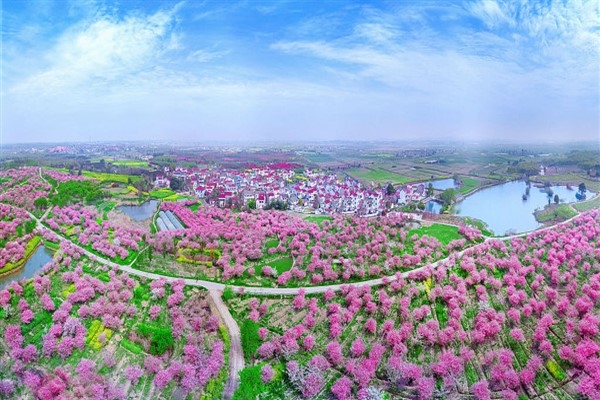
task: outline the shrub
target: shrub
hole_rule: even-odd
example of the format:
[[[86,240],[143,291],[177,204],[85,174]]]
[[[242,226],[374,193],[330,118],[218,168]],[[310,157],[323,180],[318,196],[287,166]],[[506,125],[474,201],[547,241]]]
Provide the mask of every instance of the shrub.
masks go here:
[[[240,377],[240,384],[233,396],[231,400],[253,400],[266,391],[266,386],[262,379],[262,367],[259,365],[245,368],[239,373]]]
[[[233,290],[230,286],[226,286],[223,292],[222,297],[225,301],[231,300],[235,295],[234,291]]]
[[[161,327],[153,325],[145,324],[140,324],[138,327],[138,331],[142,336],[151,338],[150,349],[150,353],[157,355],[161,355],[174,344],[174,340],[171,328],[167,327]]]
[[[240,329],[242,346],[245,357],[248,359],[252,358],[256,352],[261,342],[260,338],[258,334],[259,325],[255,322],[249,319],[245,319]]]

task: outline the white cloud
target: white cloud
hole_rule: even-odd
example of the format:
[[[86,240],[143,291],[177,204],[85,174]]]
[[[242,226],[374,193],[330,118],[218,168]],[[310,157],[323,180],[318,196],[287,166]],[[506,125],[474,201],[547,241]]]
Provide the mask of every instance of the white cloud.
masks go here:
[[[121,19],[103,15],[80,23],[62,35],[52,49],[46,53],[47,66],[41,71],[33,74],[12,88],[14,93],[23,94],[52,95],[61,90],[75,89],[86,85],[112,83],[136,73],[156,63],[169,50],[177,47],[177,41],[172,32],[174,10],[160,11],[150,16],[131,15]]]
[[[187,56],[187,60],[201,63],[205,63],[222,57],[230,53],[227,51],[220,51],[203,49],[199,49],[192,52]]]
[[[514,20],[506,15],[505,11],[501,8],[500,4],[494,0],[480,0],[480,1],[470,4],[469,8],[473,15],[480,19],[490,28],[495,28],[503,24],[514,25]]]

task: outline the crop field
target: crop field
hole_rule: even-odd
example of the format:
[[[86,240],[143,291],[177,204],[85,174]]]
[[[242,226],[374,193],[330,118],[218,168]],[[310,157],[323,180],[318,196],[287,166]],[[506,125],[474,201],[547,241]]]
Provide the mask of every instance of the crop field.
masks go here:
[[[131,160],[129,161],[113,161],[112,164],[116,166],[122,166],[133,167],[144,168],[148,167],[148,162],[146,161],[139,161]]]
[[[480,181],[476,179],[468,177],[462,177],[460,178],[461,182],[461,185],[459,189],[459,192],[464,195],[472,191],[477,188],[480,184]]]
[[[411,181],[410,179],[405,177],[385,170],[379,169],[370,169],[362,168],[360,169],[350,169],[345,171],[350,175],[355,178],[370,184],[371,182],[375,182],[377,184],[383,184],[389,181],[390,182],[395,185],[399,184],[403,184]]]
[[[131,179],[131,182],[137,182],[140,178],[139,176],[118,174],[108,173],[104,173],[88,171],[82,171],[82,176],[97,180],[101,183],[112,183],[110,182],[127,184]],[[68,172],[68,170],[64,169],[56,169],[59,171],[64,172]]]
[[[163,199],[172,196],[176,195],[176,193],[170,189],[165,188],[161,189],[152,191],[149,193],[150,197],[158,199]]]

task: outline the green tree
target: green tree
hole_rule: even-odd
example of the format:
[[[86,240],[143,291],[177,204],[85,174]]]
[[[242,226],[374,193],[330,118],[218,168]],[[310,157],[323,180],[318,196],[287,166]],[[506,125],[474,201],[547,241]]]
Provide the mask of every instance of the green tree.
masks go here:
[[[231,400],[252,400],[257,399],[259,395],[265,393],[267,388],[261,378],[262,374],[261,365],[257,365],[244,368],[239,372],[240,378],[240,384],[233,396]]]
[[[581,183],[580,183],[578,187],[580,193],[581,192],[582,194],[586,192],[587,190],[586,186],[584,182],[583,182]]]
[[[558,194],[555,194],[554,196],[554,200],[555,204],[559,204],[559,198]]]
[[[44,209],[48,207],[48,198],[46,197],[38,197],[34,202],[34,206],[39,209]]]
[[[388,195],[393,195],[396,191],[392,183],[388,183],[387,188],[386,186],[386,191]]]
[[[170,188],[174,191],[179,191],[184,189],[185,183],[183,179],[176,177],[172,177],[170,181]]]
[[[251,198],[248,202],[248,208],[253,210],[256,209],[256,200],[253,198]]]
[[[434,188],[432,182],[429,182],[429,184],[427,190],[427,196],[429,197],[433,196],[434,192]]]
[[[456,191],[453,189],[445,189],[440,195],[440,199],[442,202],[444,207],[447,207],[451,205],[455,200],[456,196]]]
[[[223,292],[222,297],[223,299],[227,301],[233,299],[231,298],[235,297],[235,294],[233,290],[230,286],[226,286]]]

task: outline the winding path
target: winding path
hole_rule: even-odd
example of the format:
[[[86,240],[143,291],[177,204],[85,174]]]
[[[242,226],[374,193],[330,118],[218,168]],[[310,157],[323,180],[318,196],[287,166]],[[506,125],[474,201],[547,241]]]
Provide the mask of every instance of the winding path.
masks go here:
[[[68,242],[82,251],[89,257],[107,266],[118,269],[124,272],[153,280],[163,278],[170,282],[181,279],[188,285],[202,287],[208,290],[211,297],[227,328],[230,338],[229,377],[224,389],[224,398],[231,399],[239,384],[239,373],[244,367],[244,358],[241,343],[240,329],[220,296],[227,285],[220,283],[195,279],[171,277],[135,269],[132,267],[137,258],[127,265],[121,265],[91,252],[42,224],[40,219],[29,212],[30,217],[35,220],[39,229],[51,231],[57,235],[62,242]],[[296,295],[301,288],[307,293],[323,293],[328,290],[339,291],[342,286],[367,286],[372,287],[395,281],[397,277],[396,274],[359,282],[327,285],[323,286],[312,286],[293,288],[283,288],[240,286],[229,285],[235,292],[257,295]],[[535,232],[541,232],[555,228],[560,225],[569,223],[580,214],[558,224],[532,231],[499,238],[485,238],[484,242],[452,254],[452,257],[460,257],[467,251],[482,245],[487,241],[496,240],[508,241],[514,238],[522,237]],[[399,274],[399,276],[405,277],[429,267],[436,268],[439,264],[447,261],[451,256]]]
[[[230,366],[229,378],[225,386],[223,395],[225,399],[231,399],[233,396],[239,385],[239,373],[244,367],[244,357],[241,342],[241,336],[239,327],[231,315],[228,308],[222,300],[222,292],[217,290],[211,289],[209,293],[229,332],[230,338],[230,349],[229,368]]]

